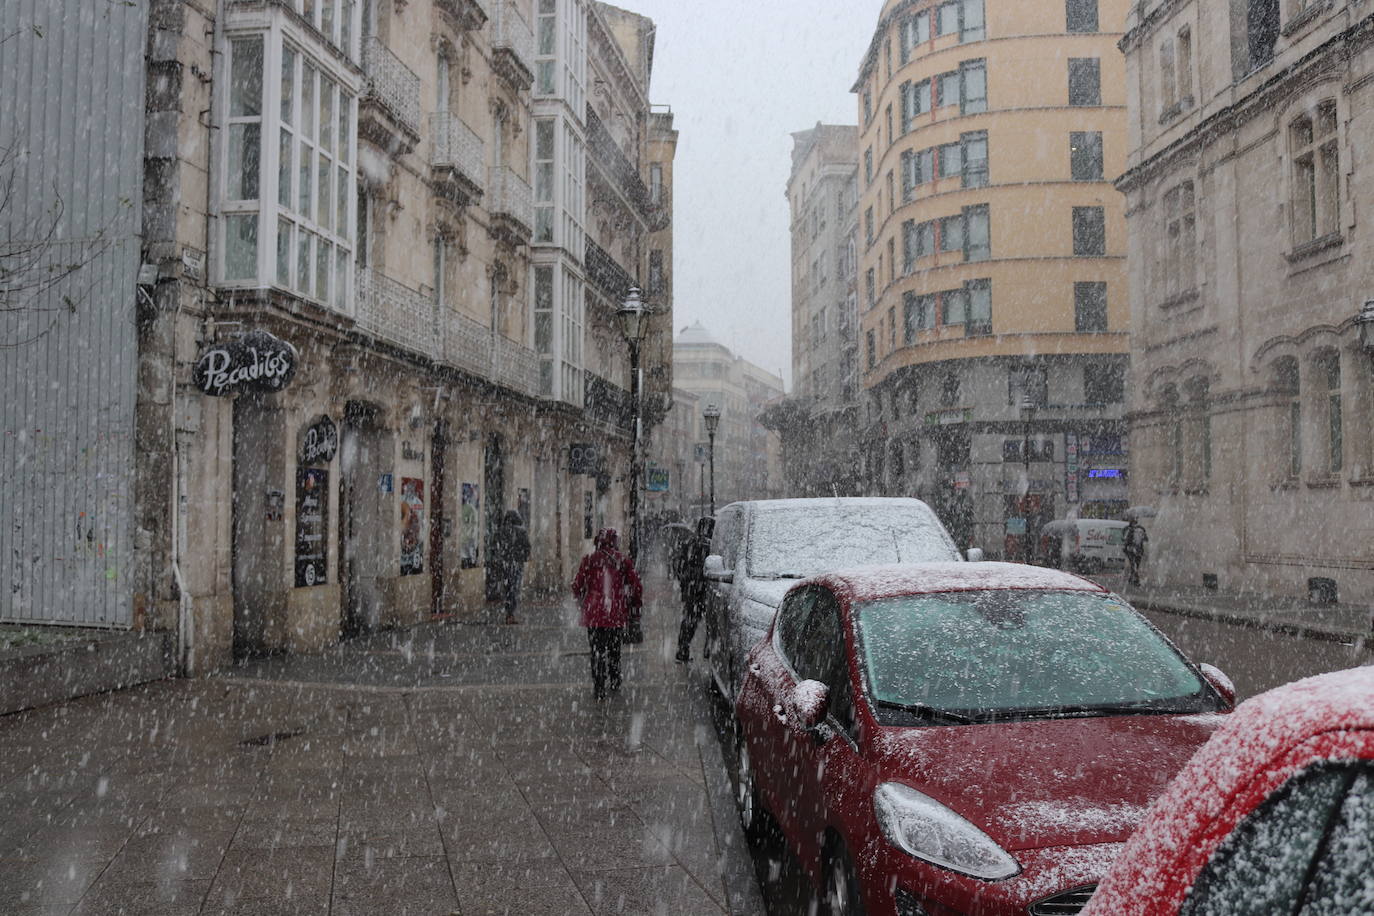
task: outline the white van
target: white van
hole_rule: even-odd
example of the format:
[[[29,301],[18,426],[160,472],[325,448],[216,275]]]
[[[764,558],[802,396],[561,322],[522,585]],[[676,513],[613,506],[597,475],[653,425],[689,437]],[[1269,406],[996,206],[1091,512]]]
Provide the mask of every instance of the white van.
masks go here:
[[[712,676],[723,696],[732,703],[748,651],[766,634],[782,597],[798,580],[829,571],[860,566],[961,560],[958,548],[933,511],[922,501],[909,498],[817,498],[733,502],[719,511],[704,572],[710,586],[706,612],[706,642]]]
[[[1094,573],[1110,570],[1119,570],[1125,567],[1124,532],[1128,524],[1124,521],[1100,519],[1063,519],[1050,522],[1042,527],[1038,558],[1041,564],[1066,568],[1077,572]]]

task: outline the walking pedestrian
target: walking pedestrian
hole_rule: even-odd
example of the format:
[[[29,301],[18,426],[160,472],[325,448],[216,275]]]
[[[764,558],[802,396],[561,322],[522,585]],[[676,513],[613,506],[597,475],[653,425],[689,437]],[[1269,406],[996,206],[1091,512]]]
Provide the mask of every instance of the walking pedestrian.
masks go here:
[[[492,542],[491,555],[493,574],[497,577],[499,593],[506,611],[505,624],[519,624],[516,613],[524,566],[531,553],[529,538],[519,511],[511,508],[504,515]]]
[[[714,518],[709,516],[698,519],[694,535],[682,544],[679,566],[679,582],[684,614],[679,628],[678,645],[675,657],[678,662],[687,663],[691,661],[690,647],[697,627],[705,611],[708,589],[704,573],[705,559],[709,552],[714,526]],[[709,658],[709,639],[705,653]]]
[[[582,626],[586,627],[591,655],[591,672],[595,699],[606,699],[608,689],[613,692],[619,690],[622,680],[620,664],[622,632],[632,613],[638,611],[642,604],[643,591],[641,582],[630,561],[617,550],[618,533],[610,528],[599,531],[594,540],[595,550],[582,559],[572,586],[574,596],[580,601]]]
[[[1124,540],[1123,549],[1127,560],[1128,584],[1138,587],[1141,583],[1139,572],[1146,545],[1149,539],[1148,534],[1136,518],[1130,518],[1124,533]]]

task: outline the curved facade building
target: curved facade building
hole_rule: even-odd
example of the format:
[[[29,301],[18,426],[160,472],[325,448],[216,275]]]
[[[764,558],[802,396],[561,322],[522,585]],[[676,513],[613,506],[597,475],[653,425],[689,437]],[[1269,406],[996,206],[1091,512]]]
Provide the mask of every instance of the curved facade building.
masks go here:
[[[1126,508],[1127,445],[1123,419],[1129,320],[1125,266],[1124,199],[1110,183],[1124,168],[1126,120],[1123,58],[1118,49],[1127,0],[944,0],[892,0],[885,5],[854,89],[859,102],[859,352],[866,395],[866,468],[873,493],[920,496],[936,507],[958,540],[1013,559],[1023,557],[1045,521],[1066,515],[1117,516]]]

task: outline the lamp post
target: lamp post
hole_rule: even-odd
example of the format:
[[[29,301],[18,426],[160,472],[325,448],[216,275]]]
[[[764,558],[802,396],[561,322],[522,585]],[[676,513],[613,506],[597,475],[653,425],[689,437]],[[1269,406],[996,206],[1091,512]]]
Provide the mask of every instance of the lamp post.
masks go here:
[[[647,329],[650,312],[642,301],[640,291],[637,287],[631,287],[623,304],[616,312],[616,318],[630,349],[631,395],[633,411],[633,427],[629,506],[629,519],[630,529],[628,543],[629,556],[632,564],[636,564],[639,542],[639,476],[641,433],[641,407],[642,385],[640,361],[640,348],[644,333]]]
[[[1367,356],[1374,360],[1374,299],[1365,301],[1361,310],[1356,320],[1361,348]]]
[[[708,457],[710,484],[710,515],[715,516],[714,458],[714,441],[721,414],[720,408],[713,404],[708,404],[703,411],[703,418],[708,434]]]

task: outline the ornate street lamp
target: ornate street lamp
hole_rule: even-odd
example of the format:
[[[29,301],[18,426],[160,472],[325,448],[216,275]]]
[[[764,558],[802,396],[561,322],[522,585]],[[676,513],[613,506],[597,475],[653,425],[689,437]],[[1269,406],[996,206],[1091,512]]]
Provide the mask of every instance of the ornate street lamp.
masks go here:
[[[619,327],[629,346],[630,353],[631,393],[634,425],[633,429],[629,508],[630,524],[628,544],[629,556],[632,564],[636,562],[639,543],[639,476],[641,433],[641,409],[642,387],[640,360],[640,345],[648,327],[651,311],[643,304],[639,287],[631,287],[624,302],[615,314]]]
[[[713,404],[708,404],[703,411],[703,419],[707,430],[709,443],[708,450],[708,455],[710,483],[710,515],[715,516],[714,460],[714,441],[721,414],[720,408]]]

